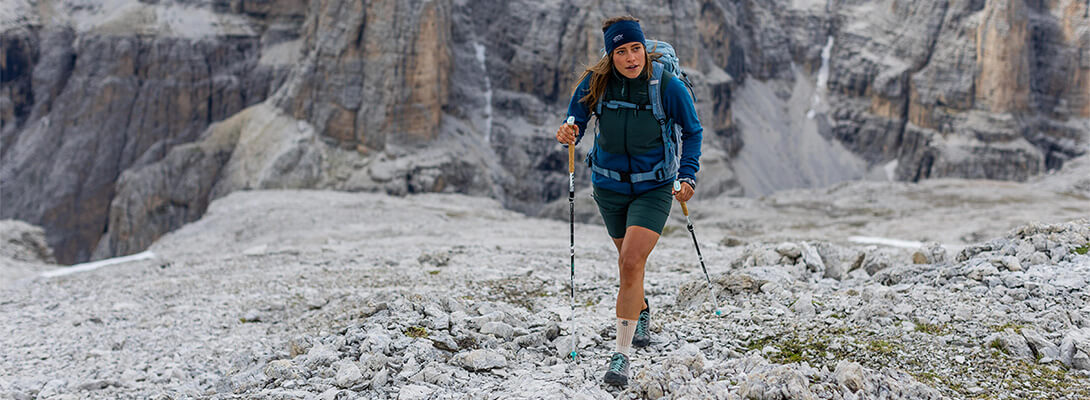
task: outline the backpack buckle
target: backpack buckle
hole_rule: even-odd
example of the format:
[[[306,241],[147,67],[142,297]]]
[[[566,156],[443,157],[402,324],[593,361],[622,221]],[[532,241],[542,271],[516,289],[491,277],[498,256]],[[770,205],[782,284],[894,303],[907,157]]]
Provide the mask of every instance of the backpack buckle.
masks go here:
[[[617,172],[619,176],[619,181],[625,183],[630,183],[631,181],[631,174],[627,172]]]

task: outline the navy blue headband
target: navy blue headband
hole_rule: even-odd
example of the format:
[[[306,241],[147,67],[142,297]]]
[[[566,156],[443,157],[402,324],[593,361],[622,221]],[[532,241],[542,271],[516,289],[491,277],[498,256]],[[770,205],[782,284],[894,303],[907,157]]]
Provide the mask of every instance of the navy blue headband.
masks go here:
[[[609,26],[604,33],[604,38],[606,53],[611,55],[614,50],[618,46],[633,42],[645,43],[645,39],[641,27],[637,21],[623,20],[615,23]]]

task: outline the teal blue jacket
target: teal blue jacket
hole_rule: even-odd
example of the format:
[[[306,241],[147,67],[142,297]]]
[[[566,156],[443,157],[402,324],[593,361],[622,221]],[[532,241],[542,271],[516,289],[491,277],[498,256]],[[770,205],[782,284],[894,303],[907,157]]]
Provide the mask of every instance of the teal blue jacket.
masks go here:
[[[638,173],[648,171],[665,158],[660,125],[650,110],[609,109],[603,108],[593,151],[596,164],[617,172]],[[640,194],[680,178],[695,178],[701,153],[702,128],[690,94],[684,84],[675,75],[663,73],[663,107],[667,116],[681,127],[682,137],[680,168],[677,176],[667,177],[661,181],[647,181],[635,183],[618,181],[592,172],[592,184],[597,187],[625,194]],[[649,80],[642,78],[630,79],[613,72],[602,101],[609,99],[624,101],[639,105],[650,104],[649,94]],[[579,129],[577,144],[581,141],[594,107],[578,101],[589,92],[589,75],[578,86],[569,103],[568,115],[575,117],[575,122]]]

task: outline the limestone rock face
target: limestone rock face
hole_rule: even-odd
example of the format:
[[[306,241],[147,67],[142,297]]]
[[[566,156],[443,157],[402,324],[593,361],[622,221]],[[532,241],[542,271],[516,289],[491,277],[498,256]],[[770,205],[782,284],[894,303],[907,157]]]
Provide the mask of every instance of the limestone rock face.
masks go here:
[[[896,179],[913,181],[933,177],[953,177],[1022,180],[1049,169],[1060,168],[1064,162],[1086,152],[1090,127],[1086,76],[1090,67],[1085,58],[1090,49],[1090,22],[1084,1],[1064,1],[1047,4],[1013,0],[941,1],[917,2],[895,1],[839,6],[836,11],[843,23],[836,37],[830,81],[834,107],[831,113],[834,136],[873,164],[896,161]]]
[[[464,0],[358,1],[121,0],[111,8],[71,0],[15,1],[0,16],[0,166],[0,218],[17,218],[43,227],[59,262],[68,263],[140,251],[162,234],[200,216],[209,201],[238,189],[304,187],[389,193],[456,192],[498,199],[505,207],[534,215],[565,217],[566,155],[552,138],[580,72],[600,57],[602,19],[628,13],[640,17],[648,37],[672,42],[695,85],[696,107],[705,128],[699,198],[730,194],[759,195],[786,188],[822,186],[876,174],[903,181],[950,177],[1026,180],[1087,152],[1090,134],[1090,18],[1085,1],[958,0],[839,2],[681,0],[666,5],[649,1],[589,5],[565,0],[490,2]],[[590,174],[580,166],[576,184],[586,188]],[[588,133],[577,150],[584,155],[592,139]]]
[[[194,140],[211,122],[227,118],[249,105],[262,101],[285,75],[284,68],[258,62],[263,42],[273,43],[276,30],[222,4],[202,4],[196,15],[206,26],[170,18],[184,7],[168,2],[150,4],[131,2],[117,16],[100,9],[105,6],[80,7],[74,2],[46,2],[34,12],[46,13],[11,27],[5,22],[1,35],[4,48],[0,138],[0,197],[2,217],[23,219],[43,226],[60,262],[67,263],[87,260],[107,225],[107,214],[119,175],[130,167],[159,160],[174,146]]]

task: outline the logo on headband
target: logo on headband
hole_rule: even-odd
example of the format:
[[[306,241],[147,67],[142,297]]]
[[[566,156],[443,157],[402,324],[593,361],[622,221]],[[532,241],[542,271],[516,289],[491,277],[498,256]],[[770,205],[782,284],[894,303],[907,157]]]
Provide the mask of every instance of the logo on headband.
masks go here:
[[[621,34],[619,34],[613,37],[613,42],[616,43],[623,39],[624,36],[623,33]]]

